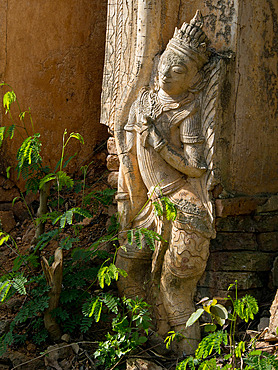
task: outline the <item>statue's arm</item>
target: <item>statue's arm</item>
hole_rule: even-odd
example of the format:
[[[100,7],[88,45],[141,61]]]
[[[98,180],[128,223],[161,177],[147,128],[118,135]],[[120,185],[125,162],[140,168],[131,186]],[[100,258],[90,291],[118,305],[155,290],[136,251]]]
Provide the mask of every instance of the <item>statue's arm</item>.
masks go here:
[[[152,124],[149,128],[149,133],[148,142],[160,155],[167,163],[177,170],[181,172],[190,177],[199,177],[203,174],[203,170],[190,165],[189,164],[187,159],[185,155],[182,151],[178,151],[175,147],[169,144],[162,136],[158,131],[156,127]]]

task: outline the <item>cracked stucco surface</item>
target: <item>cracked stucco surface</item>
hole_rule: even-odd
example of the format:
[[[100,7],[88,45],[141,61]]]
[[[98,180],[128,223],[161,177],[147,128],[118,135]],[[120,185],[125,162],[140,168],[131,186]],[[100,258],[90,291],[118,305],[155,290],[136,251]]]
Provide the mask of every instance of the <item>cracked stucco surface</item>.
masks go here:
[[[0,2],[0,33],[1,37],[0,66],[1,79],[13,86],[24,110],[31,107],[35,124],[35,130],[42,133],[44,153],[51,158],[50,162],[51,166],[57,162],[62,135],[64,130],[79,132],[85,137],[86,146],[82,147],[76,166],[90,159],[92,151],[97,142],[107,137],[106,128],[99,124],[101,86],[105,41],[106,15],[106,1],[100,0],[75,0],[71,1],[63,0],[47,0],[43,1],[31,0],[6,0]],[[5,156],[9,156],[14,153],[20,142],[16,139],[9,149],[5,148]],[[6,118],[2,110],[2,124],[8,124]],[[81,150],[79,144],[74,144],[73,151]]]

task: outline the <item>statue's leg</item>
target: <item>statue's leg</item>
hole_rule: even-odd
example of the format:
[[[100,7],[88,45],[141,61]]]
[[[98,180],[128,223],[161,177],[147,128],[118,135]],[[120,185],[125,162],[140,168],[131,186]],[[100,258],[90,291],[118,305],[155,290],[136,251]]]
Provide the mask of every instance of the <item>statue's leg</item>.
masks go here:
[[[127,245],[126,250],[120,249],[117,256],[116,263],[117,267],[122,269],[127,272],[127,277],[120,277],[117,283],[120,295],[128,297],[133,299],[137,297],[146,300],[148,293],[148,284],[150,280],[151,262],[151,251],[143,248],[140,251],[137,247]]]
[[[209,239],[202,236],[197,232],[188,231],[183,229],[180,224],[174,222],[172,226],[172,230],[170,243],[164,259],[161,278],[161,290],[163,302],[167,313],[169,323],[173,331],[179,332],[186,337],[177,343],[177,351],[181,354],[193,354],[200,340],[200,333],[199,324],[197,323],[185,329],[186,322],[190,316],[195,310],[194,303],[194,299],[197,283],[205,270],[209,247]]]

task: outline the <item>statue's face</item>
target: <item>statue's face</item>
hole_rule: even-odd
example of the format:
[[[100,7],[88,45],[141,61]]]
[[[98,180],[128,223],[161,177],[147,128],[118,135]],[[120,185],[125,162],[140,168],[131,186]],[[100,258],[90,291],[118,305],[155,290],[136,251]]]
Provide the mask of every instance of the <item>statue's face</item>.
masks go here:
[[[198,70],[197,64],[192,59],[185,55],[182,56],[175,52],[171,50],[166,50],[162,55],[159,63],[158,70],[158,78],[159,88],[165,91],[168,95],[173,96],[178,96],[184,94],[190,87],[194,85],[194,81],[196,81]]]

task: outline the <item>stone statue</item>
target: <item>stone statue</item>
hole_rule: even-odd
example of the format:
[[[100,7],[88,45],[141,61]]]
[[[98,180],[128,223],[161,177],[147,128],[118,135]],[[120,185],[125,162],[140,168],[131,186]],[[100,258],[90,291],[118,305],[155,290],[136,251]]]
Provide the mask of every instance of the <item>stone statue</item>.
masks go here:
[[[114,130],[120,163],[117,199],[121,225],[120,242],[125,248],[118,250],[117,265],[128,272],[128,277],[120,279],[118,285],[121,294],[132,298],[139,297],[148,301],[152,306],[157,333],[163,337],[171,329],[182,333],[187,338],[178,342],[176,350],[180,353],[193,353],[200,338],[198,323],[185,329],[186,322],[195,309],[193,301],[197,283],[205,269],[208,256],[210,239],[215,236],[213,221],[213,208],[209,193],[214,183],[213,149],[214,143],[214,120],[217,95],[217,80],[220,68],[218,62],[212,57],[208,47],[209,41],[203,30],[203,18],[198,10],[190,24],[184,23],[180,29],[176,29],[158,63],[157,74],[153,85],[142,88],[130,108],[127,121],[121,120]],[[128,243],[126,233],[131,228],[147,228],[162,235],[163,240],[157,241],[153,253],[144,239],[142,249]],[[161,202],[161,197],[167,197],[177,210],[176,220],[169,220],[165,217],[156,214],[153,202]]]
[[[155,14],[160,14],[162,7],[161,2],[137,2],[137,17],[130,21],[132,2],[119,0],[111,3],[108,8],[108,18],[104,80],[102,98],[102,122],[108,125],[115,138],[120,164],[117,199],[121,225],[120,242],[124,248],[118,251],[117,265],[128,272],[128,277],[119,279],[118,286],[121,294],[133,298],[142,298],[151,304],[157,333],[163,337],[171,329],[183,333],[187,339],[180,341],[175,349],[179,353],[192,353],[198,344],[200,334],[198,324],[185,329],[185,324],[191,314],[195,310],[193,300],[197,283],[205,269],[208,256],[210,239],[215,236],[213,204],[210,193],[216,182],[214,159],[215,120],[218,101],[219,60],[208,49],[209,41],[203,30],[203,19],[199,10],[189,24],[185,23],[175,33],[161,56],[157,67],[152,66],[160,47],[160,32],[163,22]],[[127,230],[145,228],[161,234],[164,239],[156,242],[155,250],[151,251],[144,239],[140,250],[134,243],[130,245],[127,240]],[[176,220],[169,220],[164,216],[157,216],[153,202],[160,202],[164,196],[176,207],[177,215]]]

